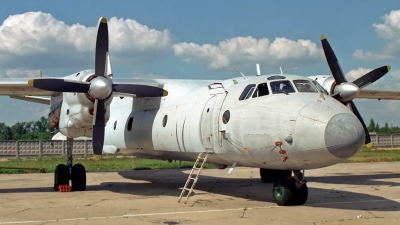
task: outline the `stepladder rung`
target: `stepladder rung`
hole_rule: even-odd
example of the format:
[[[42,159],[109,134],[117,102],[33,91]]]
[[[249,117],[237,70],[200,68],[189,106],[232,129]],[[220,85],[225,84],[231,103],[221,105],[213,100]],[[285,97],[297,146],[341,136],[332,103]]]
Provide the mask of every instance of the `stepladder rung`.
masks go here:
[[[198,156],[196,162],[195,162],[189,175],[184,187],[183,188],[180,196],[178,202],[180,202],[182,198],[186,191],[188,191],[184,203],[186,204],[187,201],[192,193],[195,186],[200,176],[201,172],[204,167],[205,162],[206,163],[208,156],[211,153],[205,152],[200,152]],[[188,188],[188,187],[190,183],[191,183],[190,188]],[[196,169],[197,173],[193,173]],[[200,162],[200,167],[198,167],[198,165]],[[193,174],[196,177],[192,177]],[[193,180],[192,184],[190,181]],[[203,154],[205,154],[204,158],[203,155]]]

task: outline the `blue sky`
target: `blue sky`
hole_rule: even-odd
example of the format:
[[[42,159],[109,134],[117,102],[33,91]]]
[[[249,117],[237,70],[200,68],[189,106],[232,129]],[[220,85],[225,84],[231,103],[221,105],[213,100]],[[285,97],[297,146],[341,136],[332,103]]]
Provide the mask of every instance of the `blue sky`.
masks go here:
[[[109,43],[115,77],[131,77],[205,79],[226,79],[239,76],[225,68],[233,68],[247,75],[255,74],[255,63],[260,63],[263,74],[278,73],[281,65],[285,73],[305,75],[330,74],[327,64],[321,53],[320,35],[324,33],[333,47],[344,71],[350,80],[361,75],[366,71],[388,64],[392,65],[392,71],[368,89],[400,90],[400,1],[393,1],[335,1],[258,1],[254,0],[242,1],[90,1],[3,1],[0,10],[0,67],[0,77],[35,76],[37,70],[42,69],[45,76],[64,76],[83,69],[93,68],[95,37],[93,33],[99,17],[115,18],[114,24],[110,21],[109,26],[114,25],[113,40]],[[0,97],[0,121],[10,124],[20,121],[36,120],[38,116],[47,114],[48,110],[45,106],[11,100],[7,97]],[[382,125],[386,121],[394,125],[400,125],[400,102],[363,100],[356,103],[366,122],[372,117]],[[70,32],[79,22],[81,26],[76,34]]]

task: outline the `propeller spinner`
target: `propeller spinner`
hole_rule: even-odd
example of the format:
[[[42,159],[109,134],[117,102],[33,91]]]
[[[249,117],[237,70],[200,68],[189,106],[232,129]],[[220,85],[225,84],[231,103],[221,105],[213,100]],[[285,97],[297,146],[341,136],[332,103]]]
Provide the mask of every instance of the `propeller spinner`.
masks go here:
[[[389,65],[378,68],[368,73],[357,79],[351,83],[347,81],[345,77],[338,61],[334,52],[326,38],[322,34],[321,38],[322,46],[329,66],[333,76],[335,80],[336,85],[333,92],[332,97],[334,97],[345,104],[349,103],[353,112],[362,124],[363,125],[366,137],[365,138],[365,143],[369,148],[371,145],[371,139],[367,128],[361,116],[352,100],[356,97],[361,89],[371,84],[386,74],[390,69]]]
[[[168,92],[161,88],[151,86],[135,84],[113,84],[112,79],[112,74],[109,56],[109,44],[107,19],[103,17],[99,19],[95,55],[95,75],[86,82],[80,81],[51,78],[47,78],[33,79],[28,81],[28,85],[41,89],[58,92],[63,92],[86,93],[92,98],[94,99],[94,108],[92,134],[94,159],[99,160],[103,150],[105,130],[105,105],[104,101],[108,98],[115,92],[122,94],[133,94],[139,97],[158,97],[167,96]]]

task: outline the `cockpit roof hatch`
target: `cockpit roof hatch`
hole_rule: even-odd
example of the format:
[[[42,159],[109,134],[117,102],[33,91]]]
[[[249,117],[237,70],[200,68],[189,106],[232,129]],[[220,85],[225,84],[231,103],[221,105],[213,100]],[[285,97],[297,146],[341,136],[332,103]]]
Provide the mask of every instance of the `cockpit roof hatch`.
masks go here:
[[[267,80],[272,80],[283,79],[287,78],[284,76],[278,75],[275,75],[268,77]]]

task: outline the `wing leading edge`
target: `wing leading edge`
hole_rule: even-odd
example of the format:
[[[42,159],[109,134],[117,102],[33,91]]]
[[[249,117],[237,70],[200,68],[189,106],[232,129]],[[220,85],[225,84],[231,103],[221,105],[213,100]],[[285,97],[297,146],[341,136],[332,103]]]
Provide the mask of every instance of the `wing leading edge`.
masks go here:
[[[359,99],[375,99],[382,100],[380,99],[387,100],[400,100],[400,92],[396,91],[390,91],[372,90],[368,90],[362,89],[356,98]]]
[[[0,95],[25,96],[51,96],[59,94],[58,92],[48,91],[36,88],[33,87],[28,85],[28,80],[31,80],[28,78],[4,78],[0,79]]]

